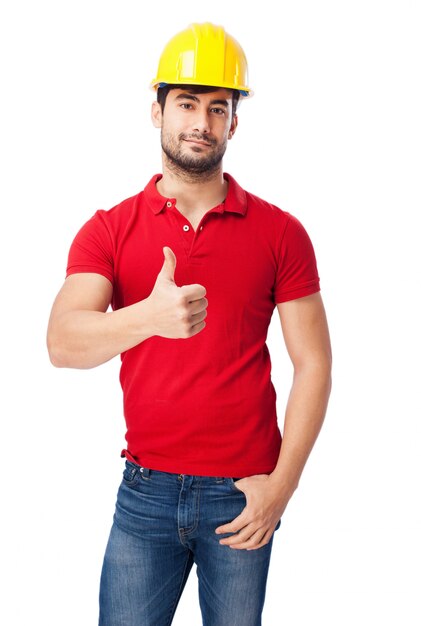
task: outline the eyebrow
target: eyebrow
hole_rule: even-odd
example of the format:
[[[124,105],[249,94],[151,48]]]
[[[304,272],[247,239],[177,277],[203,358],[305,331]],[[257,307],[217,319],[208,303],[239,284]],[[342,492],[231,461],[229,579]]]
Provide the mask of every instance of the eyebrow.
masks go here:
[[[194,101],[199,103],[201,101],[197,97],[191,94],[185,93],[183,93],[176,96],[175,99],[176,100],[186,99]],[[210,102],[211,105],[214,105],[218,104],[226,107],[227,109],[229,106],[229,104],[227,100],[223,99],[215,99]]]

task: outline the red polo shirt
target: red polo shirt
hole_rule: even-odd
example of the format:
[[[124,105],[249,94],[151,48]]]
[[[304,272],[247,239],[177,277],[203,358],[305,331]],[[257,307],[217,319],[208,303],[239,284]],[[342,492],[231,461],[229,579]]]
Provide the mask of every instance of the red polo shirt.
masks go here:
[[[120,378],[123,394],[127,447],[122,454],[148,468],[182,474],[238,477],[274,471],[280,450],[281,436],[277,422],[276,393],[271,380],[271,361],[266,341],[268,327],[276,304],[309,295],[320,290],[315,254],[309,237],[302,225],[294,216],[242,189],[231,175],[224,173],[229,185],[226,201],[206,212],[195,232],[188,220],[176,207],[176,199],[161,196],[154,185],[163,174],[154,175],[143,191],[108,210],[98,210],[76,235],[70,249],[66,276],[81,272],[96,272],[108,278],[113,284],[113,311],[149,297],[164,262],[163,246],[169,246],[176,255],[175,283],[179,286],[196,283],[205,286],[208,303],[205,329],[188,339],[171,339],[153,336],[122,354]]]

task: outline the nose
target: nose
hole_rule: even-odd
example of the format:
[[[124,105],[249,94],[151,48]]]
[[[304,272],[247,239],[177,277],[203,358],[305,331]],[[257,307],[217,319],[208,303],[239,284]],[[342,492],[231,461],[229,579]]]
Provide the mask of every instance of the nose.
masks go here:
[[[193,121],[193,131],[195,131],[204,134],[209,133],[210,129],[209,117],[206,109],[201,110],[197,110],[195,118]]]

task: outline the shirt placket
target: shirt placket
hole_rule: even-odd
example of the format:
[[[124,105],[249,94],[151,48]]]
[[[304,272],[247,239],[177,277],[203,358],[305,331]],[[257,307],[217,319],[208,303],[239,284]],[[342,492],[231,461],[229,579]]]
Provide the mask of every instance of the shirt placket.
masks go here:
[[[188,261],[193,257],[199,237],[203,237],[203,232],[205,228],[206,222],[209,218],[209,214],[214,213],[223,213],[223,206],[219,205],[208,211],[204,214],[195,232],[189,220],[177,209],[174,199],[169,199],[166,204],[167,208],[170,209],[175,219],[176,225],[179,231],[180,238]]]

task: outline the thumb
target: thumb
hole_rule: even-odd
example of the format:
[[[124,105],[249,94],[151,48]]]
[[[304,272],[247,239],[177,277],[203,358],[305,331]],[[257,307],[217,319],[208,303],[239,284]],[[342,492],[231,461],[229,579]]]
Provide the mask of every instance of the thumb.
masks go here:
[[[164,246],[163,250],[165,258],[160,274],[169,280],[175,282],[174,277],[175,270],[176,264],[176,257],[173,251],[168,246]]]

